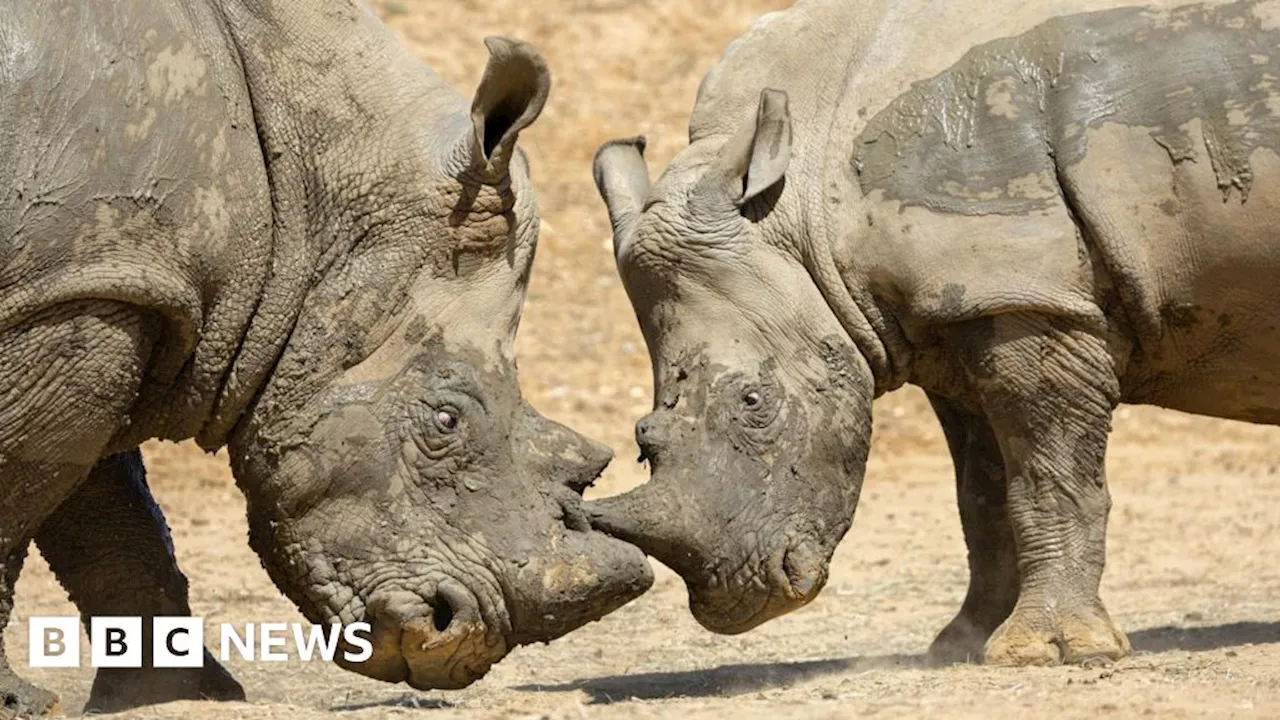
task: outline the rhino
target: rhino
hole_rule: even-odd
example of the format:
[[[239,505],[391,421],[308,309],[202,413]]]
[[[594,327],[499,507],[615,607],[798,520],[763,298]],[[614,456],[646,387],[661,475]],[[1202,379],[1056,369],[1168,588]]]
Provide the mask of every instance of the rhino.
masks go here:
[[[188,591],[164,518],[149,492],[138,446],[147,439],[194,440],[207,451],[225,447],[248,507],[249,541],[273,581],[313,624],[371,624],[372,656],[348,669],[419,689],[465,687],[519,644],[551,640],[613,610],[648,589],[653,575],[643,552],[591,529],[579,496],[611,460],[611,450],[537,413],[521,396],[512,349],[538,236],[539,214],[519,136],[541,113],[551,85],[547,64],[529,44],[489,37],[489,61],[470,104],[409,52],[360,0],[126,0],[116,3],[4,0],[0,2],[0,567],[0,628],[10,621],[14,586],[30,543],[36,544],[84,617],[189,615]],[[243,688],[205,651],[203,669],[154,669],[147,651],[143,669],[100,669],[86,709],[101,712],[178,699],[243,699]],[[15,676],[0,648],[0,716],[52,713],[57,698]]]
[[[739,633],[811,601],[824,586],[833,549],[853,522],[872,431],[872,400],[907,383],[923,388],[938,416],[953,459],[970,582],[961,608],[928,649],[935,661],[1025,665],[1122,658],[1131,648],[1099,599],[1109,509],[1105,456],[1112,414],[1119,403],[1147,404],[1255,423],[1280,424],[1280,239],[1280,1],[1127,4],[1110,0],[944,3],[915,0],[804,0],[759,20],[703,79],[690,122],[689,143],[651,187],[641,137],[610,142],[597,153],[593,171],[612,223],[617,264],[649,348],[655,384],[654,410],[636,424],[636,438],[652,478],[630,493],[587,505],[594,525],[631,541],[684,576],[695,618],[714,632]]]

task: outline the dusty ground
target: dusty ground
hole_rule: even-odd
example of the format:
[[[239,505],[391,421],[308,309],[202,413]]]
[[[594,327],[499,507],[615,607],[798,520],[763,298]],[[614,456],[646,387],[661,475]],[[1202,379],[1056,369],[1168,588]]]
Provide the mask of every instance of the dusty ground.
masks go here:
[[[1104,598],[1138,652],[1113,668],[924,670],[920,654],[957,608],[965,588],[964,558],[945,446],[921,396],[913,391],[884,398],[878,405],[875,449],[856,523],[834,561],[830,585],[813,605],[743,636],[718,637],[700,629],[686,612],[683,585],[663,570],[653,591],[619,612],[548,646],[519,649],[478,684],[462,692],[415,693],[319,665],[232,665],[253,700],[247,705],[184,704],[146,709],[129,717],[251,718],[400,717],[713,718],[1067,716],[1280,716],[1280,476],[1280,431],[1143,409],[1125,409],[1118,415],[1110,465],[1115,503]],[[484,66],[483,34],[502,33],[532,41],[545,52],[557,77],[552,101],[539,125],[525,137],[545,215],[542,245],[520,339],[522,377],[528,395],[546,412],[613,444],[620,456],[600,491],[616,492],[643,480],[630,439],[631,423],[648,408],[650,384],[643,346],[611,264],[606,219],[589,180],[593,148],[610,137],[645,132],[651,139],[649,158],[659,166],[680,148],[697,81],[722,48],[759,14],[787,3],[769,0],[386,0],[378,8],[403,38],[458,88],[470,91]],[[301,619],[270,583],[246,545],[243,506],[221,457],[206,457],[190,446],[147,447],[154,486],[174,528],[180,559],[192,581],[194,609],[214,623]],[[75,613],[43,564],[34,559],[19,585],[19,622],[8,630],[11,655],[22,667],[26,615]],[[33,679],[62,693],[68,708],[80,708],[89,687],[90,670],[28,672]]]

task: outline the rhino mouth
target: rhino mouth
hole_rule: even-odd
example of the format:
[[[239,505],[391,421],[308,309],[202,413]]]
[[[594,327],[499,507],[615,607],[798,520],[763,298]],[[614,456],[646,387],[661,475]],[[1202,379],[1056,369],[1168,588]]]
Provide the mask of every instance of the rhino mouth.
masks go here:
[[[815,599],[826,584],[829,564],[818,544],[808,538],[787,538],[779,550],[768,554],[759,564],[746,565],[736,573],[727,577],[714,573],[704,579],[687,577],[690,610],[700,625],[717,634],[739,634],[750,630],[770,620],[798,609]]]

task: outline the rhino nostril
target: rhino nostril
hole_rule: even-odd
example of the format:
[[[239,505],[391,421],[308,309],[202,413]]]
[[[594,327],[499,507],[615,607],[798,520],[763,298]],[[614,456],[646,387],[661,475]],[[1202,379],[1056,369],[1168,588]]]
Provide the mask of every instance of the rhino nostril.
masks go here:
[[[820,591],[826,580],[825,562],[815,546],[809,541],[802,542],[788,550],[782,558],[781,566],[793,593],[800,599],[806,601],[810,600]]]
[[[433,625],[436,631],[440,633],[444,633],[452,623],[455,615],[452,605],[446,598],[438,597],[432,604],[432,613]]]
[[[647,416],[636,423],[636,442],[640,450],[637,462],[642,463],[653,460],[658,451],[660,433],[656,428],[651,416]]]
[[[651,441],[654,436],[654,422],[651,415],[643,418],[636,422],[636,437],[638,442]]]

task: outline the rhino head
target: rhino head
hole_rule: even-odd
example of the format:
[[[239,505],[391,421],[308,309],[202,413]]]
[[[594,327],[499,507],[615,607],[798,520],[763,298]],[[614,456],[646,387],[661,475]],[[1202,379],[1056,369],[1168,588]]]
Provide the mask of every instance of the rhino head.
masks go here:
[[[520,397],[513,345],[537,239],[538,211],[517,136],[536,119],[549,93],[549,74],[541,57],[527,45],[491,37],[489,64],[470,107],[436,81],[424,92],[410,86],[393,95],[399,112],[387,122],[361,120],[344,139],[304,147],[307,162],[326,169],[324,174],[278,175],[275,185],[283,197],[303,186],[309,235],[342,238],[347,249],[321,257],[295,323],[265,385],[230,439],[233,468],[248,501],[250,540],[275,583],[317,624],[371,623],[373,657],[347,666],[365,675],[422,689],[465,687],[518,644],[551,640],[624,604],[650,587],[652,571],[640,550],[591,529],[581,505],[581,493],[610,462],[612,451],[540,415]],[[406,73],[411,79],[428,77],[426,68],[415,64]]]
[[[792,129],[786,94],[765,90],[754,118],[746,118],[736,134],[696,138],[650,188],[642,138],[607,143],[597,154],[594,173],[613,225],[617,263],[649,348],[655,381],[654,410],[636,424],[636,439],[651,469],[651,480],[630,493],[589,504],[593,524],[637,545],[685,578],[692,613],[708,630],[739,633],[809,602],[823,588],[832,551],[850,526],[859,493],[870,439],[873,387],[870,371],[815,284],[805,263],[811,239],[805,236],[806,200],[786,184],[792,149]]]

